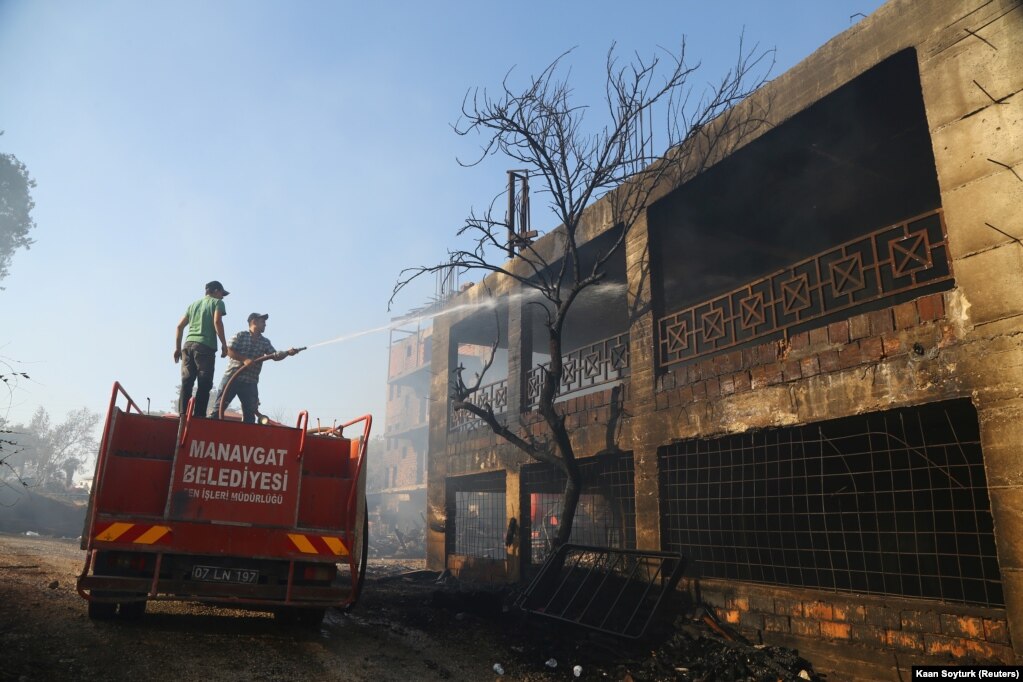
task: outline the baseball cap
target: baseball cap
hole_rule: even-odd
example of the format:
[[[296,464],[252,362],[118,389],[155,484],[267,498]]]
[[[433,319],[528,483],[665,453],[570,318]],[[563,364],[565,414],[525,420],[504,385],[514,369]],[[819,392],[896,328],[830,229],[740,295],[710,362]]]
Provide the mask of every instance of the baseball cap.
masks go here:
[[[206,293],[210,293],[214,291],[222,291],[225,296],[229,294],[229,293],[219,281],[214,280],[209,282],[205,285],[205,289]]]
[[[267,319],[269,315],[267,314],[261,314],[254,312],[250,313],[247,319],[247,322],[251,322],[256,319]]]

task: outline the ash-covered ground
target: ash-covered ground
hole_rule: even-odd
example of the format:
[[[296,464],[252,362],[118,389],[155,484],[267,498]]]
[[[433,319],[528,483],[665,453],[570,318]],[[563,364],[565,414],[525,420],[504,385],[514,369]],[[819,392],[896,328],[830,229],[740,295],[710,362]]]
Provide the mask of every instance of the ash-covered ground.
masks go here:
[[[699,680],[710,681],[822,679],[793,651],[732,641],[696,607],[667,604],[666,617],[642,642],[572,627],[509,607],[516,595],[511,587],[497,589],[466,584],[424,569],[421,561],[374,559],[371,563],[361,601],[349,614],[332,609],[317,632],[277,623],[270,614],[174,602],[152,602],[140,621],[93,622],[87,618],[86,604],[73,587],[85,557],[75,541],[20,535],[0,535],[0,650],[4,651],[0,680],[313,680],[664,680]]]

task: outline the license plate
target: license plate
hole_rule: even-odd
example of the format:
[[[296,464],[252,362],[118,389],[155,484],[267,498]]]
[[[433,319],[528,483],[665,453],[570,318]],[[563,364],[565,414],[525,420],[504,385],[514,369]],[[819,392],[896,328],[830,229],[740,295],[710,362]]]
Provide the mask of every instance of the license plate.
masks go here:
[[[259,571],[256,570],[195,565],[192,569],[192,579],[201,581],[212,582],[254,584],[258,583]]]

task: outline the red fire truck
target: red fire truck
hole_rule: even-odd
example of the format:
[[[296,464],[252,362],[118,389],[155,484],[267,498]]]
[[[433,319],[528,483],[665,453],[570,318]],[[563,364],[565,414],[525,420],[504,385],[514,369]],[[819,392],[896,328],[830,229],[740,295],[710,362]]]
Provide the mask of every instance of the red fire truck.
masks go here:
[[[87,557],[76,587],[88,603],[89,618],[138,618],[152,600],[196,601],[274,612],[279,619],[318,626],[327,607],[352,607],[359,596],[366,567],[368,530],[365,499],[366,457],[372,419],[369,414],[337,427],[309,428],[307,412],[300,413],[296,427],[188,417],[182,423],[176,418],[145,415],[117,382],[112,389],[82,540]],[[344,431],[361,426],[361,433],[347,438]]]

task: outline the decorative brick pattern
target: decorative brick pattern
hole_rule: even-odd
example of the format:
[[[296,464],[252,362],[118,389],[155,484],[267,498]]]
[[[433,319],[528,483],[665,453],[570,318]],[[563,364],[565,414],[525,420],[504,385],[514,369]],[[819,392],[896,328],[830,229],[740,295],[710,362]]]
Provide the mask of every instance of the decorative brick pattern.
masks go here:
[[[893,226],[886,227],[830,249],[710,300],[679,310],[657,320],[658,333],[657,358],[662,367],[709,355],[823,318],[846,309],[859,310],[867,302],[887,299],[897,294],[953,279],[947,251],[943,213],[938,209]],[[861,313],[850,318],[850,336],[853,340],[894,330],[891,314]],[[791,348],[798,351],[812,343],[807,331],[789,334]],[[919,318],[926,321],[939,319],[944,311],[930,300]]]
[[[659,410],[696,401],[732,395],[857,367],[910,353],[916,335],[934,325],[943,325],[940,329],[944,344],[950,342],[946,337],[954,332],[944,321],[946,307],[943,293],[935,293],[886,309],[858,315],[791,336],[786,343],[769,342],[737,351],[733,351],[677,368],[659,377],[654,407]]]

